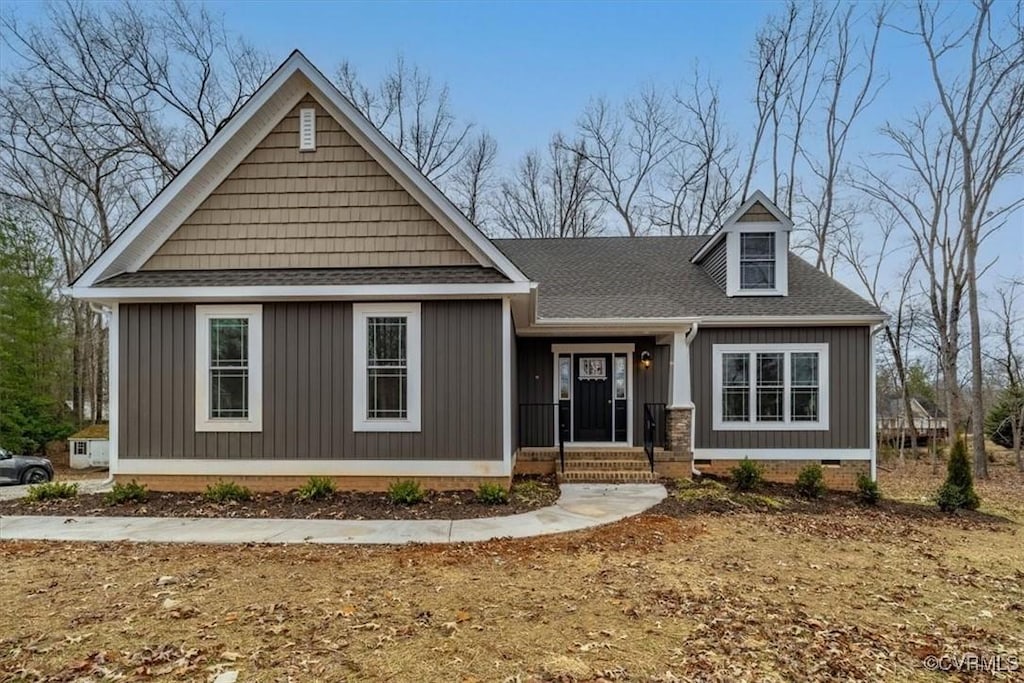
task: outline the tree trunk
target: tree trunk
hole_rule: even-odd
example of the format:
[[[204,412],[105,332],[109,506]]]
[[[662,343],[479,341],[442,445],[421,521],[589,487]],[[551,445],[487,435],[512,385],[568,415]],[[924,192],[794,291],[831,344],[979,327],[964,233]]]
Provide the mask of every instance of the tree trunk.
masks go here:
[[[974,459],[975,478],[988,479],[987,456],[985,450],[983,391],[982,342],[978,294],[978,281],[976,265],[977,241],[972,230],[967,237],[967,268],[969,287],[969,308],[971,347],[972,398],[971,404],[972,444]],[[965,226],[965,231],[970,231],[970,227]]]

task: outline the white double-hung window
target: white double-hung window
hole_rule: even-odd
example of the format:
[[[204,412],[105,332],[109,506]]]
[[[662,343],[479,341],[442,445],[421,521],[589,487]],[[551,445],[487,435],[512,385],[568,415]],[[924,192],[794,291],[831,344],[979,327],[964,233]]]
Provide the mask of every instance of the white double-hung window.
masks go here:
[[[828,404],[828,344],[758,344],[754,345],[716,344],[713,348],[713,429],[721,430],[827,430],[829,425]]]
[[[262,306],[257,305],[196,306],[196,380],[195,431],[257,432],[262,430]]]
[[[386,303],[382,304],[353,304],[353,427],[355,431],[407,432],[420,431],[421,421],[421,358],[420,303]]]

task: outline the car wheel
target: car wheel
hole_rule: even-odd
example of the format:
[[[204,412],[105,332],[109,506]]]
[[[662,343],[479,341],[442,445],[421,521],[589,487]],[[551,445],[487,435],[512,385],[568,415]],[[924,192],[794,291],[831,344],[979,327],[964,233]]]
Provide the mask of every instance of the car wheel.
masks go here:
[[[44,469],[40,467],[31,467],[22,474],[22,484],[38,484],[47,482],[51,479],[49,473]]]

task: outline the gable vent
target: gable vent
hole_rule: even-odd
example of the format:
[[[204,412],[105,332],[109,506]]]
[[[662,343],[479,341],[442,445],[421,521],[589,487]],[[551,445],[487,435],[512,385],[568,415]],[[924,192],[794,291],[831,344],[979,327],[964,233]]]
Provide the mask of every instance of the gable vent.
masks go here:
[[[316,147],[316,135],[315,108],[302,108],[300,112],[299,143],[299,151],[315,151]]]

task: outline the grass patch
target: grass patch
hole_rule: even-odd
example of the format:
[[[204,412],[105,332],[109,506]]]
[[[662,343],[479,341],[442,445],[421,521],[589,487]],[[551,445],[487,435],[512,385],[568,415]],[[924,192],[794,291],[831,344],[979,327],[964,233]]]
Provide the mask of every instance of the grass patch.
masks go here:
[[[723,506],[741,508],[780,510],[786,508],[786,503],[784,499],[754,492],[736,490],[727,486],[719,481],[705,477],[698,481],[683,479],[677,481],[672,495],[678,500],[689,503],[713,503],[712,507],[719,507]]]
[[[513,483],[510,492],[510,498],[529,505],[540,505],[546,503],[553,503],[557,496],[557,487],[536,479],[524,479]]]

